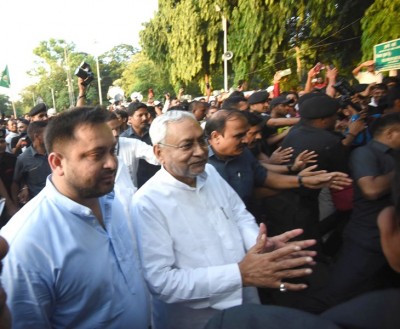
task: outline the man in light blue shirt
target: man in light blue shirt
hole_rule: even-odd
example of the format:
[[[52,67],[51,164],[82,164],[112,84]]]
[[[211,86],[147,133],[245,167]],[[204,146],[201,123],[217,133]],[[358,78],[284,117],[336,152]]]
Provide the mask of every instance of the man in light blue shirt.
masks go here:
[[[47,179],[45,188],[13,217],[1,232],[10,245],[10,251],[4,262],[4,269],[2,277],[13,319],[13,328],[148,328],[149,313],[147,295],[140,268],[137,262],[136,246],[127,226],[124,208],[113,192],[117,161],[114,153],[116,142],[106,122],[106,112],[98,108],[78,108],[55,117],[49,124],[45,133],[45,142],[52,174]]]

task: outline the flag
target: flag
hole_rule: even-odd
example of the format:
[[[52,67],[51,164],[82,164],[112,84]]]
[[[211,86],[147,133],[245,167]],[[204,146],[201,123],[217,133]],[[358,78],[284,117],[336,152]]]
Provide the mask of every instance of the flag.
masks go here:
[[[1,74],[0,81],[0,85],[1,87],[10,88],[10,83],[11,85],[9,74],[8,67],[7,64],[4,70]]]

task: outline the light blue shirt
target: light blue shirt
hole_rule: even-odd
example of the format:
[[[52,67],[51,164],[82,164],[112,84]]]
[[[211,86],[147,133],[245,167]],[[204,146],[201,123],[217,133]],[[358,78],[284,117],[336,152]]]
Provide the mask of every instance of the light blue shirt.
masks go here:
[[[147,293],[137,258],[136,246],[130,235],[122,205],[114,196],[113,192],[99,199],[103,215],[105,230],[100,224],[90,209],[75,202],[59,193],[53,185],[49,176],[44,189],[17,213],[3,229],[1,233],[10,245],[10,251],[4,262],[2,281],[8,296],[8,304],[12,312],[13,328],[140,328],[148,328],[149,311],[148,306]]]

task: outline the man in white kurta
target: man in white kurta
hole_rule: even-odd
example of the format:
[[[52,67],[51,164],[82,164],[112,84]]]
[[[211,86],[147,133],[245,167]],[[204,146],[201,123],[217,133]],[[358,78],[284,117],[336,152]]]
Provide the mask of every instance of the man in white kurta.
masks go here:
[[[191,187],[177,180],[164,169],[155,174],[134,196],[134,210],[133,218],[137,219],[138,237],[143,259],[145,275],[153,296],[155,328],[201,328],[208,319],[219,310],[249,302],[259,303],[256,287],[243,288],[238,263],[256,240],[258,228],[251,214],[247,212],[242,201],[236,193],[221,177],[211,165],[207,165],[205,171],[197,177],[196,187]]]
[[[302,257],[289,264],[285,261],[280,264],[284,252],[289,254],[295,251],[292,246],[284,246],[286,241],[299,233],[286,235],[269,253],[264,253],[266,244],[265,228],[259,230],[252,215],[248,213],[241,199],[212,166],[206,164],[208,156],[206,142],[199,124],[191,114],[180,111],[171,111],[155,119],[150,129],[155,154],[163,167],[145,184],[136,193],[133,198],[132,217],[136,231],[144,276],[152,296],[153,308],[153,329],[202,329],[209,319],[220,310],[245,303],[259,303],[256,286],[276,288],[281,287],[295,290],[304,289],[305,285],[293,285],[281,282],[281,278],[307,275],[308,271],[295,272],[292,268],[311,261],[312,257]],[[316,241],[302,244],[296,250],[311,245]],[[259,248],[256,252],[253,247],[257,239]]]

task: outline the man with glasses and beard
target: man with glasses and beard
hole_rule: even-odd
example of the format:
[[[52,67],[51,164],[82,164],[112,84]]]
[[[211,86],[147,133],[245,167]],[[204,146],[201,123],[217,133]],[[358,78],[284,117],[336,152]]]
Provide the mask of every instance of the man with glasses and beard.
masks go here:
[[[304,283],[289,283],[284,279],[309,275],[312,271],[308,266],[312,261],[315,252],[302,250],[313,245],[315,240],[288,242],[302,233],[301,229],[293,230],[272,238],[266,237],[266,228],[263,224],[258,228],[252,215],[246,210],[245,206],[237,194],[212,166],[207,164],[208,158],[208,148],[202,129],[194,116],[190,113],[179,111],[170,111],[155,119],[150,128],[150,133],[155,154],[162,165],[161,169],[145,184],[133,196],[132,219],[135,225],[144,275],[153,298],[153,328],[160,329],[203,328],[209,319],[221,310],[237,305],[252,303],[259,303],[256,287],[267,287],[276,289],[297,291],[307,288]]]

